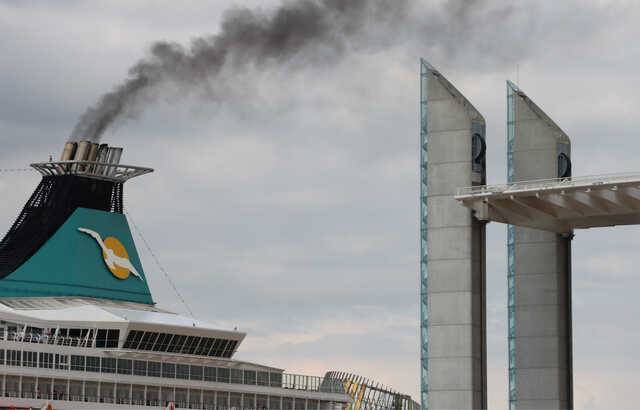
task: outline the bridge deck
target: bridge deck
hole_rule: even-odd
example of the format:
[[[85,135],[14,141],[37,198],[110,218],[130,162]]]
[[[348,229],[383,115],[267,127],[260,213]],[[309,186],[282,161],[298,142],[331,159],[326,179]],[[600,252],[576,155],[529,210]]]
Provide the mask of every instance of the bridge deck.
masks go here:
[[[640,173],[633,174],[619,174],[517,182],[512,184],[479,186],[459,189],[455,198],[463,205],[473,210],[475,215],[479,220],[499,222],[567,234],[576,229],[622,225],[640,224]]]

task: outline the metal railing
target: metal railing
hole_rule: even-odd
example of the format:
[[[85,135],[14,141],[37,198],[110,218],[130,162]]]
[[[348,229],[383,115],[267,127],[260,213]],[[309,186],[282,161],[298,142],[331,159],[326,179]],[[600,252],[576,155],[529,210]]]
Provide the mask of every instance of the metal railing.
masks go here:
[[[62,161],[35,163],[30,165],[44,176],[59,175],[78,175],[114,181],[123,182],[131,178],[152,172],[152,168],[92,161],[77,161]]]
[[[67,358],[63,363],[42,362],[38,363],[39,355],[35,355],[36,361],[32,362],[25,361],[24,356],[16,361],[7,357],[0,359],[0,364],[9,367],[23,367],[55,369],[73,373],[78,372],[100,373],[109,375],[122,374],[130,376],[157,377],[162,380],[191,380],[199,382],[210,382],[270,387],[302,391],[341,394],[345,394],[344,384],[339,380],[327,376],[323,377],[274,372],[267,372],[268,378],[255,377],[260,372],[248,371],[254,373],[254,377],[249,378],[245,376],[238,378],[229,377],[229,373],[224,377],[217,377],[213,379],[208,379],[201,374],[197,377],[178,377],[174,372],[171,376],[167,376],[163,373],[153,374],[148,373],[138,374],[132,371],[125,373],[121,372],[116,368],[119,362],[115,362],[116,367],[105,371],[104,367],[90,370],[83,365],[83,369],[74,368],[73,360],[70,366]],[[226,370],[230,368],[219,368]]]
[[[607,174],[588,176],[563,178],[545,179],[515,182],[510,184],[502,184],[478,186],[459,188],[457,191],[457,197],[479,196],[484,195],[506,193],[513,193],[522,191],[552,189],[567,187],[567,188],[586,187],[597,185],[606,184],[640,183],[640,173],[637,172],[633,173],[629,173]]]
[[[93,347],[94,338],[65,336],[45,335],[38,333],[26,333],[10,331],[6,335],[6,340],[9,341],[39,344],[44,344],[65,346],[78,347]],[[109,341],[118,343],[118,339],[105,339],[105,343]],[[0,336],[0,340],[4,339]]]

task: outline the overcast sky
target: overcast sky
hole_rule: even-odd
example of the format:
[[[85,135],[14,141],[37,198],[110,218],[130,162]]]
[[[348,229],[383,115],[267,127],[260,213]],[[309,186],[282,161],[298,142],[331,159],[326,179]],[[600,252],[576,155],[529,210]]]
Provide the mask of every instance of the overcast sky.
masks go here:
[[[236,325],[248,334],[236,357],[285,368],[289,372],[321,375],[327,370],[348,370],[364,375],[419,398],[418,301],[418,206],[419,144],[418,121],[418,58],[425,57],[456,85],[487,119],[489,180],[494,183],[505,182],[505,79],[512,79],[572,137],[574,175],[638,171],[640,87],[639,7],[636,2],[576,1],[555,2],[475,2],[471,8],[454,1],[414,2],[402,21],[372,32],[364,42],[347,42],[341,54],[327,59],[294,55],[286,64],[238,67],[218,85],[225,93],[213,100],[164,89],[136,120],[121,123],[104,135],[103,142],[125,146],[124,163],[155,167],[156,173],[126,183],[126,207],[197,316],[226,328]],[[126,77],[128,68],[148,53],[150,43],[161,39],[188,45],[191,38],[218,33],[223,12],[232,6],[262,7],[267,14],[280,1],[252,0],[181,1],[53,2],[0,0],[0,169],[17,168],[58,155],[81,113]],[[640,304],[637,299],[640,227],[578,231],[574,243],[574,369],[576,409],[634,409],[637,384]],[[507,409],[506,251],[504,226],[491,224],[488,229],[488,298],[489,402],[492,409]],[[35,173],[0,173],[0,230],[7,230],[39,179]],[[137,242],[158,305],[181,312],[185,311],[143,245]]]

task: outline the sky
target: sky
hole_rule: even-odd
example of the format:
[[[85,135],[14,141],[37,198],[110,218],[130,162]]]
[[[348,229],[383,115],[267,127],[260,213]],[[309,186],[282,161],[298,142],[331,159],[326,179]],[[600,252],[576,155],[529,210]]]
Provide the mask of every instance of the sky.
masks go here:
[[[230,67],[230,74],[214,80],[221,92],[214,99],[169,86],[159,90],[135,119],[119,122],[105,133],[102,141],[125,147],[123,163],[154,167],[155,173],[126,182],[125,207],[196,316],[224,328],[238,327],[249,334],[236,357],[287,369],[291,373],[321,375],[329,369],[359,373],[417,398],[419,386],[418,294],[419,290],[419,201],[418,60],[424,56],[464,93],[487,120],[488,178],[492,184],[506,181],[505,80],[512,79],[571,136],[574,176],[637,171],[640,45],[640,5],[630,1],[501,2],[411,1],[400,20],[385,26],[374,19],[362,23],[374,28],[329,56],[300,53],[280,64],[250,64]],[[188,45],[192,39],[218,33],[225,11],[232,7],[259,8],[267,14],[281,3],[275,0],[159,1],[68,1],[60,2],[0,0],[0,170],[25,168],[31,163],[57,157],[81,114],[127,76],[128,69],[148,54],[151,43],[162,40]],[[575,407],[582,409],[632,409],[640,364],[637,289],[640,285],[639,226],[577,231],[573,246],[573,302]],[[488,368],[489,408],[507,409],[506,227],[497,224],[488,225]],[[40,178],[35,172],[0,172],[0,231],[8,229]],[[141,241],[137,242],[155,299],[161,307],[183,313],[187,311]]]

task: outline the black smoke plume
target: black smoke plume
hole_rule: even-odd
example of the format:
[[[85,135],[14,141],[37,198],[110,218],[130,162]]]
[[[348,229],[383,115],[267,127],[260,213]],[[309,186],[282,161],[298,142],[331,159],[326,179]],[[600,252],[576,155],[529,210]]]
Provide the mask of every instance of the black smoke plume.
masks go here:
[[[365,36],[366,27],[383,26],[401,19],[406,10],[408,0],[301,0],[285,2],[271,14],[244,8],[234,8],[226,12],[219,34],[193,39],[189,48],[171,42],[157,42],[151,46],[149,57],[140,61],[129,70],[129,77],[111,91],[105,94],[81,116],[71,135],[70,140],[86,139],[97,142],[106,129],[122,118],[134,117],[146,102],[145,94],[164,83],[170,82],[187,89],[205,85],[208,81],[213,81],[226,64],[233,64],[234,68],[241,69],[243,65],[280,64],[296,56],[321,49],[325,53],[334,56],[340,55],[349,43]]]
[[[524,40],[530,37],[527,21],[518,21],[516,27],[509,25],[513,6],[508,2],[481,0],[285,0],[272,12],[236,7],[226,11],[218,34],[193,39],[189,47],[166,41],[154,43],[150,48],[150,55],[137,63],[130,69],[128,78],[102,97],[82,115],[71,133],[70,140],[86,139],[97,142],[108,128],[121,120],[135,117],[149,104],[160,87],[169,84],[176,86],[181,93],[198,90],[209,97],[216,97],[216,81],[221,82],[224,68],[229,67],[232,72],[240,72],[248,67],[280,66],[294,59],[305,64],[332,63],[350,49],[361,50],[384,48],[407,42],[418,51],[441,62],[463,56],[466,64],[477,66],[483,64],[508,63],[521,57],[526,45]]]

